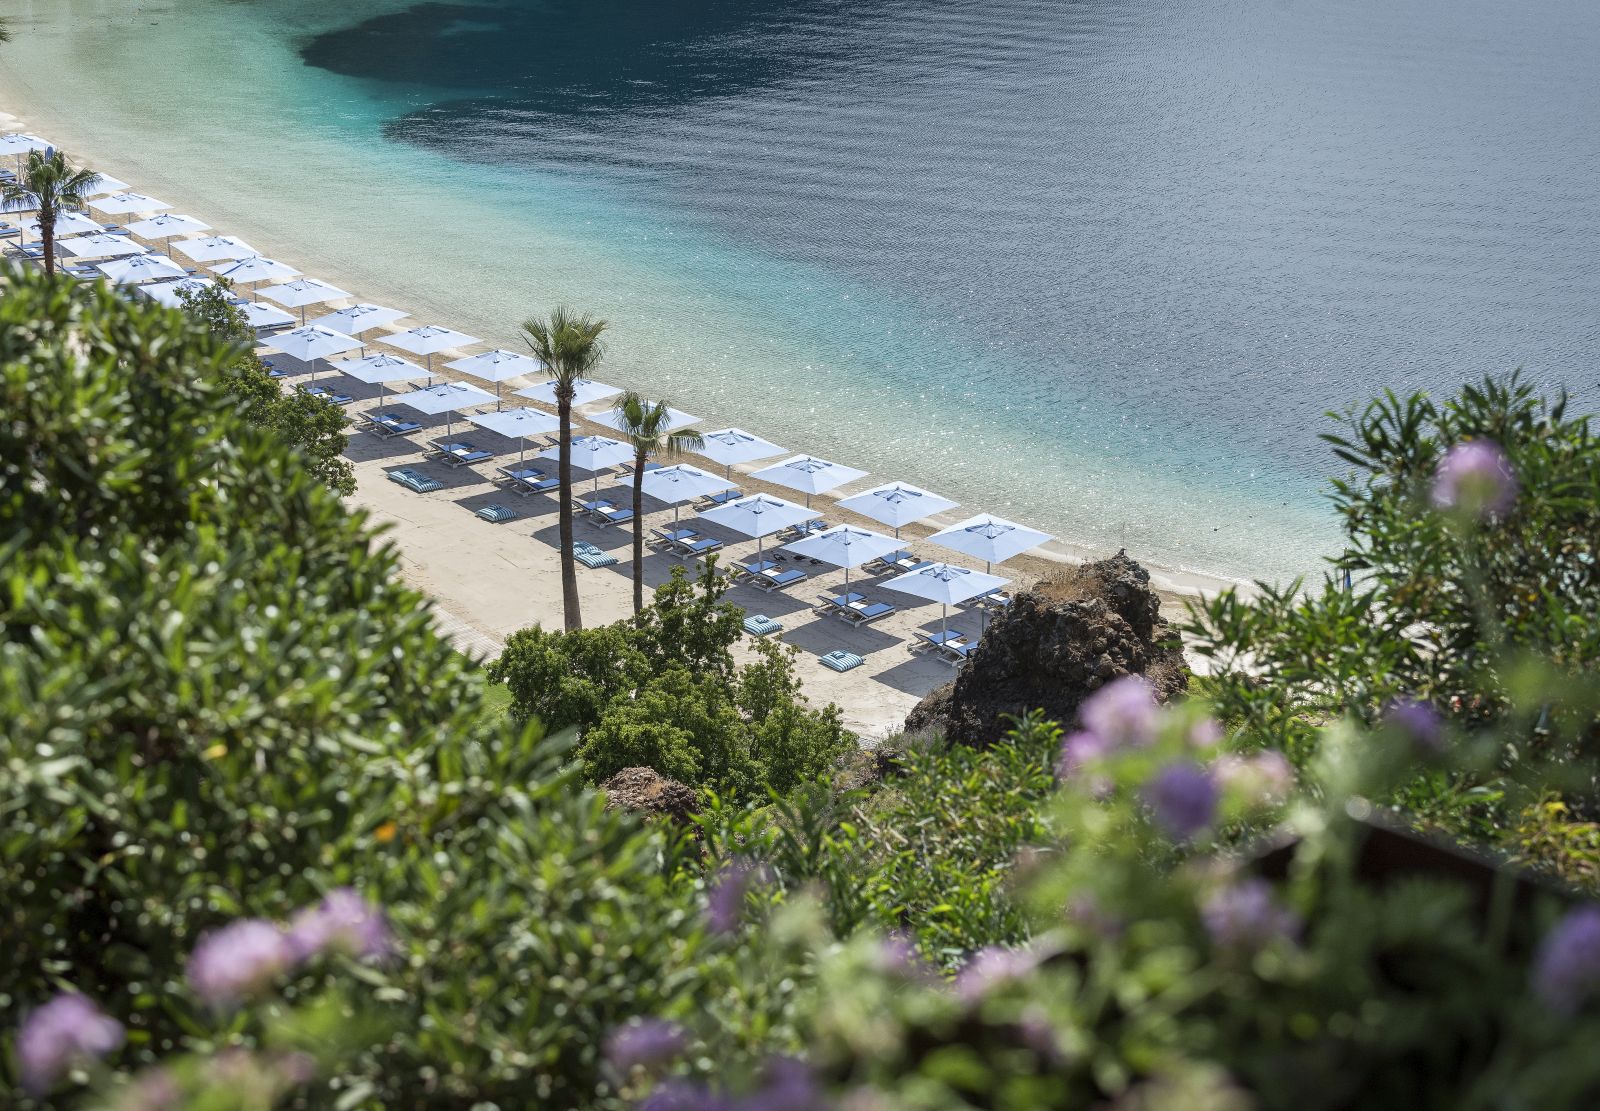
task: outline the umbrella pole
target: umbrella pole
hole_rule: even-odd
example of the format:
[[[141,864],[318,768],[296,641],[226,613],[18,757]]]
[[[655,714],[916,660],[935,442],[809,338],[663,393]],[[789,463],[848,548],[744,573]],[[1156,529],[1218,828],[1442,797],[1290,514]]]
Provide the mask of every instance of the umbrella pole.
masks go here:
[[[947,603],[942,603],[941,610],[941,641],[947,638],[947,615],[948,607]]]

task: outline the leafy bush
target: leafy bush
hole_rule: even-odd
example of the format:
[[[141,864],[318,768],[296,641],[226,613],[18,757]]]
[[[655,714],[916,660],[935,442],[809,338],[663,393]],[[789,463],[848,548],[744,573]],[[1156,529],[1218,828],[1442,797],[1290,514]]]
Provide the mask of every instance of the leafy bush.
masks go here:
[[[557,633],[534,627],[514,633],[488,675],[511,691],[511,713],[519,720],[539,720],[552,729],[578,728],[583,738],[577,753],[587,781],[598,784],[625,767],[646,766],[690,785],[707,787],[732,799],[765,798],[767,791],[785,792],[828,773],[853,744],[834,706],[813,710],[806,703],[793,669],[794,650],[762,641],[752,642],[755,660],[737,667],[730,649],[742,634],[742,611],[720,601],[725,589],[712,561],[696,588],[679,567],[638,617],[606,627]]]

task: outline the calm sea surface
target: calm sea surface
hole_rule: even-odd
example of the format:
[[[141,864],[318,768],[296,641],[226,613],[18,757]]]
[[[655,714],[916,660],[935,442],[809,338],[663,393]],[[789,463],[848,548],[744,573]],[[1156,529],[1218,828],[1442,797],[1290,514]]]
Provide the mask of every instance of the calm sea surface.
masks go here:
[[[1520,365],[1542,384],[1569,386],[1592,408],[1600,377],[1600,7],[1591,0],[677,0],[532,0],[471,4],[281,0],[20,0],[22,35],[5,62],[95,150],[130,152],[230,213],[318,276],[375,279],[449,322],[506,343],[520,318],[562,299],[617,320],[614,377],[668,394],[681,407],[1049,528],[1072,540],[1194,570],[1275,578],[1310,571],[1338,540],[1318,494],[1334,462],[1316,439],[1325,411],[1360,403],[1382,388],[1439,390]]]

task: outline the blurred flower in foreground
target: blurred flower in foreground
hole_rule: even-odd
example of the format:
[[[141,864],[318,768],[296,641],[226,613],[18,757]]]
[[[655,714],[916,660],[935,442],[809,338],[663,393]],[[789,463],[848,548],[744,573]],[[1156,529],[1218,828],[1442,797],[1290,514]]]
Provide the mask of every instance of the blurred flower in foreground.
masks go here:
[[[1457,511],[1479,518],[1505,515],[1515,502],[1518,486],[1508,459],[1500,446],[1492,441],[1480,439],[1457,443],[1446,452],[1435,473],[1431,494],[1432,503],[1438,508]]]
[[[1214,820],[1220,793],[1218,783],[1211,773],[1193,764],[1179,763],[1169,765],[1157,772],[1145,788],[1145,797],[1152,810],[1156,822],[1177,838],[1186,839],[1210,826]]]
[[[381,958],[393,952],[393,939],[381,909],[350,888],[337,888],[327,893],[322,902],[299,912],[291,923],[288,939],[296,959],[302,961],[320,953],[336,951],[363,958]]]
[[[187,972],[189,982],[198,996],[209,1005],[220,1008],[231,1006],[262,991],[295,963],[295,953],[285,932],[273,923],[259,919],[244,919],[202,936],[190,957]]]
[[[1104,686],[1084,702],[1080,710],[1080,719],[1086,731],[1096,736],[1109,747],[1152,744],[1155,739],[1159,713],[1153,690],[1147,681],[1137,676],[1127,676]]]
[[[1443,720],[1435,709],[1428,703],[1413,699],[1402,698],[1392,700],[1384,707],[1382,722],[1397,730],[1407,738],[1420,755],[1437,756],[1445,750],[1445,744]]]
[[[115,1092],[107,1107],[107,1111],[176,1111],[183,1106],[183,1093],[170,1072],[160,1066],[144,1071]]]
[[[1536,956],[1533,972],[1534,989],[1548,1006],[1565,1013],[1573,1012],[1600,987],[1600,907],[1585,906],[1568,913],[1546,936]]]
[[[650,1068],[667,1063],[681,1054],[687,1043],[684,1033],[675,1023],[655,1019],[634,1021],[614,1029],[606,1040],[605,1052],[607,1059],[618,1072],[627,1074],[637,1067]]]
[[[1295,778],[1293,769],[1286,757],[1276,750],[1266,750],[1250,756],[1227,754],[1218,758],[1212,765],[1214,775],[1223,788],[1240,797],[1244,803],[1254,806],[1279,805],[1287,800],[1294,786]]]
[[[736,861],[725,866],[717,875],[707,899],[706,918],[708,928],[715,934],[727,934],[733,932],[739,924],[750,888],[759,877],[759,870],[750,861]]]
[[[998,986],[1028,976],[1039,966],[1042,958],[1038,952],[1027,949],[1010,949],[998,947],[987,947],[976,952],[958,974],[953,985],[957,995],[965,1001],[974,1002],[982,998]]]
[[[1210,894],[1201,906],[1202,921],[1214,944],[1222,948],[1255,951],[1276,940],[1296,938],[1301,928],[1300,918],[1293,911],[1280,905],[1271,886],[1260,878],[1250,877],[1218,889]]]
[[[75,993],[62,993],[31,1012],[24,1021],[16,1039],[16,1057],[23,1086],[34,1095],[44,1095],[73,1065],[96,1060],[122,1045],[124,1030],[121,1024],[107,1016],[88,997]]]

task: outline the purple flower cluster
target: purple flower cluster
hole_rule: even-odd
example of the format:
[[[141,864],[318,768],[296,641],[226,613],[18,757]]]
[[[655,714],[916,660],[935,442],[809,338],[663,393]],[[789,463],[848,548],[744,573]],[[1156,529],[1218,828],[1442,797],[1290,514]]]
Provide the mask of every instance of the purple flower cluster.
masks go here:
[[[1499,445],[1490,440],[1481,439],[1457,443],[1446,452],[1435,473],[1430,498],[1436,507],[1459,512],[1478,518],[1503,516],[1512,508],[1518,492],[1518,484],[1508,458]]]
[[[1590,997],[1600,991],[1600,907],[1585,906],[1568,913],[1547,935],[1536,954],[1533,970],[1533,986],[1539,997],[1551,1008],[1565,1014],[1573,1013]]]
[[[1176,839],[1187,840],[1210,826],[1215,820],[1221,790],[1216,778],[1209,770],[1187,762],[1168,765],[1157,772],[1145,787],[1144,794],[1156,822]]]
[[[1443,719],[1429,703],[1407,698],[1391,700],[1383,711],[1383,722],[1400,733],[1408,740],[1418,755],[1437,756],[1442,754],[1446,747]]]
[[[794,1058],[780,1057],[767,1062],[759,1088],[743,1097],[733,1097],[694,1083],[674,1079],[661,1083],[640,1106],[640,1111],[832,1111],[837,1105],[823,1089],[808,1064]]]
[[[283,973],[320,955],[336,952],[367,959],[385,958],[393,952],[393,939],[381,910],[350,888],[331,890],[320,903],[299,911],[288,929],[262,919],[242,919],[203,936],[190,956],[187,973],[190,985],[201,1000],[218,1009],[233,1007],[269,988]]]
[[[289,941],[297,959],[303,961],[323,952],[340,952],[358,958],[383,959],[392,953],[394,944],[387,922],[381,910],[351,888],[338,888],[327,893],[321,903],[304,909],[297,914],[289,926]]]
[[[708,895],[705,913],[707,926],[713,933],[723,935],[731,933],[739,926],[750,890],[763,875],[763,871],[750,861],[740,860],[728,864],[719,872]]]
[[[1215,777],[1223,788],[1249,805],[1256,806],[1278,805],[1286,801],[1294,786],[1295,778],[1293,769],[1286,757],[1274,750],[1266,750],[1250,756],[1228,754],[1218,757],[1212,766]]]
[[[35,1095],[44,1095],[74,1065],[96,1060],[118,1048],[124,1039],[124,1026],[105,1015],[88,997],[75,993],[62,993],[31,1012],[24,1021],[16,1039],[16,1055],[23,1087]]]
[[[1027,977],[1037,969],[1042,958],[1038,952],[1027,949],[1010,949],[999,947],[987,947],[978,951],[958,973],[954,985],[957,996],[968,1003],[974,1003],[984,998],[998,987]]]
[[[669,1062],[682,1054],[687,1045],[687,1039],[682,1029],[674,1023],[653,1019],[634,1021],[613,1030],[606,1041],[605,1054],[608,1061],[618,1072],[626,1075],[636,1068],[654,1068]]]
[[[1296,938],[1302,925],[1298,915],[1279,904],[1270,885],[1263,880],[1252,877],[1222,887],[1211,893],[1201,906],[1201,919],[1214,944],[1225,949],[1256,952],[1275,940]]]
[[[1100,738],[1111,747],[1148,745],[1154,742],[1159,721],[1159,710],[1152,687],[1141,677],[1128,676],[1106,685],[1085,701],[1080,711],[1080,719],[1086,731]]]

